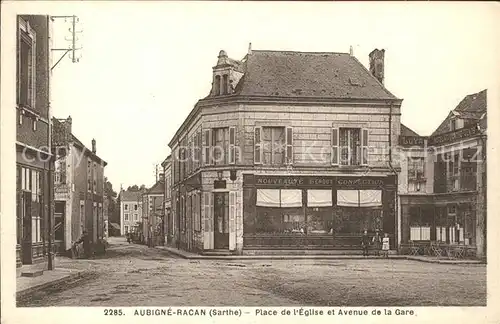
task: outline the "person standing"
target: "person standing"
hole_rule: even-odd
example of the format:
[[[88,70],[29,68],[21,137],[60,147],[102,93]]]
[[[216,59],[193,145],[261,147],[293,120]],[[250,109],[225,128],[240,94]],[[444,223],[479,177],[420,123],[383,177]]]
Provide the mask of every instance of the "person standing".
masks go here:
[[[84,257],[87,259],[91,257],[91,253],[90,238],[87,231],[84,229],[81,236],[74,244],[75,248],[78,244],[82,243],[84,252]]]
[[[376,230],[375,236],[373,237],[372,242],[374,245],[375,254],[376,256],[380,256],[380,251],[382,243],[382,238],[380,235],[379,230]]]
[[[384,237],[382,240],[382,248],[384,257],[387,258],[389,257],[389,254],[390,240],[387,233],[386,234],[385,232]]]
[[[363,256],[368,256],[368,250],[370,242],[369,236],[368,235],[367,230],[365,230],[362,237],[361,243],[363,251]]]

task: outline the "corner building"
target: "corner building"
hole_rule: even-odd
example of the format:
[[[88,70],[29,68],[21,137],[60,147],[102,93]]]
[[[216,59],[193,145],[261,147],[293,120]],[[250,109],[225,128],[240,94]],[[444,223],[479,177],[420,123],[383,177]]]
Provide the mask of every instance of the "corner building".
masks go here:
[[[250,50],[241,61],[230,58],[221,50],[214,70],[211,93],[196,104],[169,144],[172,151],[172,218],[168,223],[174,225],[171,244],[182,249],[199,252],[222,250],[240,254],[259,249],[347,249],[358,246],[363,229],[373,234],[377,228],[389,234],[393,248],[397,238],[396,197],[398,162],[390,147],[397,144],[400,130],[400,109],[402,101],[389,92],[383,85],[384,65],[384,50],[374,50],[370,55],[370,68],[366,68],[350,53],[317,53]]]

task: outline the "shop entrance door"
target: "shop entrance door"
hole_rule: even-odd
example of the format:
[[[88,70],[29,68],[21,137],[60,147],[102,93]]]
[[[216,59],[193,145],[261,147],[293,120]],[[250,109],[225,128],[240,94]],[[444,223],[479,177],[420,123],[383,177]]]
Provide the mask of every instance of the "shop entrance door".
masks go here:
[[[23,229],[22,252],[22,264],[32,264],[32,224],[31,201],[32,197],[31,192],[23,191],[21,200],[23,223]]]
[[[220,193],[214,193],[214,249],[229,249],[229,230],[228,226],[229,210],[229,193],[225,192]]]

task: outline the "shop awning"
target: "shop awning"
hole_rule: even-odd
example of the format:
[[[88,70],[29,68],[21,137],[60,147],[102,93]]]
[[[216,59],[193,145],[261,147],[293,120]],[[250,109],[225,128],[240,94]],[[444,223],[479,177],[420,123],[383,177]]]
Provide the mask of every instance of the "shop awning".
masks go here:
[[[281,207],[285,208],[290,207],[302,207],[302,190],[284,189],[283,190],[277,189],[257,189],[257,198],[256,205],[262,207]]]
[[[257,198],[256,205],[262,207],[280,207],[280,190],[278,189],[257,189]]]
[[[378,207],[382,206],[382,190],[337,190],[337,205],[347,207]]]
[[[329,207],[333,205],[332,196],[332,190],[307,190],[307,206],[310,207]]]

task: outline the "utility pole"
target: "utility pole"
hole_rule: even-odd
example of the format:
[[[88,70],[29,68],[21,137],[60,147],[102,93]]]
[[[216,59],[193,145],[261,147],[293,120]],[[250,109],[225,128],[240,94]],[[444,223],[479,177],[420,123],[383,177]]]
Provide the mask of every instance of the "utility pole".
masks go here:
[[[72,27],[68,29],[71,34],[70,38],[65,39],[70,42],[70,46],[66,48],[52,48],[51,51],[57,51],[64,52],[54,65],[51,68],[52,71],[61,61],[67,54],[71,52],[71,57],[72,63],[78,63],[79,59],[76,55],[76,51],[81,50],[82,47],[77,48],[77,42],[79,39],[77,35],[78,34],[82,33],[82,31],[76,31],[76,25],[79,21],[78,17],[74,15],[69,16],[52,16],[50,17],[53,22],[56,19],[64,19],[66,23],[69,18]]]

